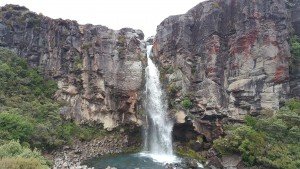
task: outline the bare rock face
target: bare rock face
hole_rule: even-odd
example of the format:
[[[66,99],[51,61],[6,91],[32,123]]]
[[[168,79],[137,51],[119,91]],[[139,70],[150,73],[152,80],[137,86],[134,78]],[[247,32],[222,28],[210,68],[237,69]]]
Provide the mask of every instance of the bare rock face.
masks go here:
[[[0,46],[7,47],[14,50],[21,56],[27,59],[30,65],[39,69],[47,77],[55,79],[58,83],[59,90],[56,93],[56,99],[67,102],[69,106],[66,106],[61,109],[61,113],[68,118],[72,118],[80,122],[94,121],[102,123],[106,129],[110,129],[115,127],[122,123],[132,122],[140,124],[139,116],[137,113],[137,105],[143,82],[146,53],[143,31],[126,28],[116,31],[103,26],[85,25],[80,25],[74,21],[57,19],[56,20],[31,12],[24,7],[12,5],[7,5],[0,8]]]
[[[164,20],[157,28],[157,35],[155,36],[153,50],[155,61],[160,65],[162,77],[169,97],[171,109],[182,109],[179,105],[184,98],[191,100],[193,106],[187,110],[191,115],[195,127],[202,135],[204,130],[198,127],[203,125],[203,120],[209,120],[207,127],[217,126],[219,118],[226,117],[230,120],[240,121],[248,114],[257,114],[263,109],[278,110],[282,103],[292,95],[299,98],[299,70],[290,73],[291,55],[290,51],[289,38],[292,34],[299,34],[299,16],[300,6],[297,1],[293,2],[289,8],[287,0],[211,0],[199,4],[183,15],[172,16]],[[213,137],[207,136],[208,140]],[[299,69],[299,61],[297,64]]]

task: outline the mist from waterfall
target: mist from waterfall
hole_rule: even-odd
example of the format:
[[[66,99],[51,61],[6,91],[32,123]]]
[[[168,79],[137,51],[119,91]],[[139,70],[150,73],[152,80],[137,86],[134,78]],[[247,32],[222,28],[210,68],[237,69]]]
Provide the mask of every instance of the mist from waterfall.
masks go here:
[[[145,97],[146,95],[145,102],[145,108],[147,116],[147,123],[145,126],[144,151],[141,155],[146,155],[151,157],[154,161],[170,163],[177,161],[177,157],[173,155],[172,140],[172,131],[173,125],[172,121],[168,119],[167,112],[167,102],[162,89],[160,82],[159,70],[155,65],[151,59],[152,45],[147,45],[147,57],[148,65],[146,69],[146,82]]]

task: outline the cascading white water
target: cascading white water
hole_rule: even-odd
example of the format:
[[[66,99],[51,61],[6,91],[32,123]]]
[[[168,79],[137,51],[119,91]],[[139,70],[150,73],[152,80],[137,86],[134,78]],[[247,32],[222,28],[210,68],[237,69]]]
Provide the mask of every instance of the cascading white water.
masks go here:
[[[144,147],[146,152],[140,154],[144,155],[149,156],[154,160],[160,162],[169,163],[176,162],[177,160],[176,156],[173,155],[172,142],[172,131],[173,123],[168,119],[167,114],[167,103],[160,83],[159,72],[157,68],[153,62],[150,57],[152,48],[152,44],[147,47],[147,57],[148,65],[146,69],[146,87],[145,96],[146,94],[145,103],[145,109],[147,113],[147,119],[148,123],[145,128],[145,132]]]

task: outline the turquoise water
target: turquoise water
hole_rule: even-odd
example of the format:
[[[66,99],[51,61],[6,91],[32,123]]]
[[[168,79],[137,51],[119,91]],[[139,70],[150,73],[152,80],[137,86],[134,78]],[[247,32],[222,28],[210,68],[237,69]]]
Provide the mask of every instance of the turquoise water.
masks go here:
[[[165,169],[164,164],[155,162],[149,157],[138,155],[140,154],[121,154],[114,156],[110,156],[95,158],[85,162],[84,165],[86,165],[89,167],[95,167],[95,169],[104,169],[108,166],[112,167],[116,167],[118,169],[137,169],[135,168],[144,169]]]

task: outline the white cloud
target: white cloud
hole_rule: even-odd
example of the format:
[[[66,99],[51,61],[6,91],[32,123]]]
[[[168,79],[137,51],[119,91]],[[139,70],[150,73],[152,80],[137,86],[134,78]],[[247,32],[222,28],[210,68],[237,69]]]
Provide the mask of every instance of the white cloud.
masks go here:
[[[34,12],[41,13],[52,18],[59,18],[77,20],[81,24],[91,23],[97,25],[103,25],[113,29],[119,29],[125,27],[131,27],[135,29],[140,29],[144,32],[146,37],[150,36],[155,34],[156,26],[167,17],[171,15],[175,15],[184,13],[194,6],[204,0],[1,0],[0,6],[7,4],[17,4],[25,6]]]

